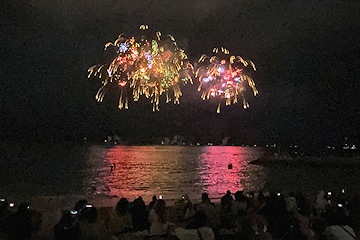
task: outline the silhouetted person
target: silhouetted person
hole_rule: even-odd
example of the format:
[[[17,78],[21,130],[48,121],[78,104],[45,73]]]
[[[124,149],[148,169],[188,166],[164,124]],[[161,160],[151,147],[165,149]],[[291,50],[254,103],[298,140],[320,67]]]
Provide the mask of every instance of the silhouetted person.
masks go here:
[[[117,204],[115,209],[114,209],[110,212],[109,219],[106,221],[107,223],[108,232],[114,235],[118,235],[127,232],[132,229],[132,218],[130,213],[129,212],[129,203],[127,199],[125,198],[121,198]]]
[[[80,213],[81,215],[80,219],[81,221],[85,221],[91,223],[92,223],[96,222],[98,214],[98,212],[96,208],[94,207],[86,207],[82,209]]]
[[[155,195],[152,197],[152,200],[149,204],[148,208],[150,209],[148,210],[151,210],[157,202],[157,199]]]
[[[91,240],[100,239],[105,239],[105,234],[106,230],[105,226],[102,221],[97,221],[98,217],[98,210],[94,207],[86,207],[81,210],[81,217],[79,223],[80,228],[81,232],[81,239]]]
[[[165,234],[167,229],[164,229],[164,224],[167,220],[166,205],[164,200],[160,199],[158,199],[156,203],[152,209],[150,210],[148,218],[150,223],[150,229],[149,234],[152,235],[161,235]]]
[[[237,214],[240,211],[246,211],[247,207],[247,200],[245,196],[243,195],[243,191],[237,191],[235,194],[235,201],[233,203],[232,207],[232,211]]]
[[[33,214],[29,209],[29,207],[27,203],[23,203],[19,205],[18,211],[14,214],[9,215],[8,217],[4,219],[4,226],[5,232],[9,235],[8,239],[30,239],[32,234],[32,226],[31,219]]]
[[[77,201],[74,207],[74,210],[78,212],[79,212],[84,208],[87,203],[87,200],[86,199],[82,199],[82,200]]]
[[[133,201],[130,211],[132,218],[133,229],[136,231],[141,231],[149,228],[150,226],[150,224],[148,220],[148,212],[147,212],[145,203],[142,198],[141,196],[139,197]]]
[[[207,193],[203,193],[202,196],[202,202],[205,203],[211,203],[210,198],[209,198]]]
[[[2,199],[0,205],[0,220],[4,219],[10,215],[10,212],[8,206],[9,208],[9,203],[4,199]]]
[[[234,227],[234,218],[231,209],[234,200],[232,196],[231,197],[231,192],[228,190],[226,194],[221,198],[221,207],[220,220],[221,224],[220,226],[221,228],[230,229]]]
[[[68,213],[63,215],[58,224],[55,225],[54,230],[54,239],[57,240],[64,240],[75,239],[73,240],[79,239],[81,235],[81,231],[78,223],[76,223],[70,213]]]
[[[221,198],[221,204],[222,208],[226,208],[230,207],[231,209],[231,206],[234,200],[232,196],[231,197],[231,192],[228,190],[226,194]]]
[[[206,222],[204,226],[210,227],[214,229],[216,229],[218,226],[218,220],[216,216],[216,210],[214,205],[210,200],[207,193],[203,193],[202,196],[202,202],[196,205],[196,212],[201,212],[205,214],[206,216]]]
[[[85,207],[88,201],[86,199],[82,199],[78,201],[77,201],[74,206],[73,211],[75,211],[75,213],[72,213],[72,216],[75,221],[79,221],[81,218],[81,212]]]

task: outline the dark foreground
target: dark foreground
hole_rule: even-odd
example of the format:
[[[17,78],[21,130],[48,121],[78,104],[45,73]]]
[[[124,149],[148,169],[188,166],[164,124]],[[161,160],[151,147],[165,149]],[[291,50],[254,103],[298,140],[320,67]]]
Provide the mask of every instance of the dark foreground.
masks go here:
[[[72,203],[72,207],[60,206],[61,211],[56,211],[55,207],[51,213],[40,205],[23,203],[15,209],[6,199],[1,199],[1,210],[0,239],[181,239],[288,239],[359,239],[360,229],[360,194],[343,189],[340,193],[320,191],[317,196],[309,196],[291,193],[285,196],[281,193],[270,194],[266,192],[252,193],[245,195],[240,191],[233,194],[229,192],[221,198],[219,203],[213,204],[206,194],[202,194],[202,202],[193,204],[186,195],[168,207],[164,200],[155,198],[147,205],[140,196],[130,203],[126,198],[116,199],[116,203],[112,206],[105,206],[89,196],[90,201],[83,199]],[[51,199],[41,205],[51,204]],[[54,221],[49,223],[49,219]]]

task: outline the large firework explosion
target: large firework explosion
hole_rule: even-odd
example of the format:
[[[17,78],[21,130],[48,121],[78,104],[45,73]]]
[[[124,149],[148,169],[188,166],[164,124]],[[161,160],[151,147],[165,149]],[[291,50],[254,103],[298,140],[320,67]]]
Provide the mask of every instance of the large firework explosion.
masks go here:
[[[180,87],[188,83],[192,83],[191,73],[193,69],[192,65],[189,63],[188,58],[183,49],[178,46],[174,38],[169,34],[166,39],[161,39],[161,32],[156,32],[156,37],[149,39],[144,36],[138,41],[133,37],[126,39],[122,33],[116,40],[105,45],[105,50],[110,47],[115,47],[117,55],[110,64],[96,65],[89,68],[89,78],[93,75],[102,79],[102,85],[99,89],[96,95],[97,101],[102,102],[107,91],[111,83],[117,83],[120,89],[119,108],[128,108],[129,95],[125,89],[132,89],[132,100],[137,101],[142,94],[150,99],[153,106],[153,111],[159,110],[160,95],[166,93],[166,102],[170,102],[171,98],[170,94],[172,91],[174,98],[173,102],[179,104],[179,99],[182,94]],[[148,29],[148,25],[141,25],[140,29],[144,30]]]
[[[251,67],[255,72],[256,70],[254,63],[249,60],[245,60],[239,56],[230,55],[228,50],[224,48],[219,49],[214,47],[213,51],[216,55],[210,57],[204,54],[203,54],[198,61],[199,66],[196,71],[195,75],[199,81],[198,91],[203,91],[201,96],[203,100],[208,99],[211,97],[218,98],[219,100],[217,112],[220,113],[221,100],[225,100],[225,105],[230,105],[237,102],[240,95],[242,98],[244,108],[248,108],[249,105],[244,96],[244,92],[248,86],[253,90],[254,95],[258,94],[254,81],[247,73],[247,67]]]

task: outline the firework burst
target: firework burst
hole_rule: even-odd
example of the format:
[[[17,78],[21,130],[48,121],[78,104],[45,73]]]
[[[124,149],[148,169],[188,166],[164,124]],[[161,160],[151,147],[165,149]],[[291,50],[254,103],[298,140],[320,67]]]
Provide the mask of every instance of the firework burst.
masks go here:
[[[203,91],[201,96],[203,100],[209,99],[211,97],[218,98],[219,100],[217,111],[220,114],[221,99],[224,99],[227,106],[238,102],[238,98],[241,96],[244,108],[248,108],[249,105],[244,96],[244,92],[248,86],[251,88],[255,96],[258,94],[254,81],[246,72],[249,65],[255,72],[256,70],[254,63],[249,60],[245,60],[239,56],[230,56],[229,51],[224,48],[219,49],[214,47],[213,52],[217,55],[210,57],[206,55],[202,55],[198,61],[200,66],[196,71],[195,76],[199,79],[199,83],[198,91]]]
[[[114,43],[110,42],[105,45],[105,50],[109,47],[115,47],[117,55],[109,65],[97,65],[89,68],[89,78],[93,75],[102,79],[102,85],[96,95],[96,99],[100,102],[102,102],[110,83],[117,82],[120,88],[119,109],[128,108],[128,102],[129,96],[125,92],[126,87],[132,89],[132,100],[137,101],[142,94],[150,99],[153,106],[153,110],[159,110],[160,95],[166,93],[166,102],[171,102],[170,92],[174,97],[174,103],[179,104],[179,99],[182,94],[181,90],[181,86],[188,83],[192,83],[191,73],[193,69],[192,65],[188,62],[188,58],[183,49],[179,48],[174,38],[170,34],[164,41],[161,37],[161,33],[157,31],[155,39],[148,39],[144,37],[138,42],[134,37],[127,39],[121,34]],[[141,25],[140,29],[144,30],[148,29],[147,25]]]

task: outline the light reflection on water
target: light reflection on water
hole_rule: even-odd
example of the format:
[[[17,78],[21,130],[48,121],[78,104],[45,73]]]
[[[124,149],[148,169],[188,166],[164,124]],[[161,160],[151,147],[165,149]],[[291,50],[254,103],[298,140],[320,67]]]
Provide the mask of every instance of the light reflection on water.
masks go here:
[[[161,195],[166,199],[177,199],[187,193],[191,199],[199,199],[202,192],[207,192],[211,198],[218,199],[228,191],[235,192],[240,189],[253,190],[263,189],[265,182],[265,176],[261,166],[248,165],[249,161],[259,158],[264,153],[261,148],[226,146],[207,146],[203,147],[195,146],[117,146],[110,148],[99,146],[92,146],[90,150],[87,167],[85,171],[84,187],[89,188],[94,182],[98,194],[115,195],[132,199],[141,196],[148,202],[153,195]],[[232,169],[228,169],[229,162],[233,165]],[[112,171],[110,165],[115,165]]]
[[[148,203],[153,194],[162,194],[165,199],[179,199],[182,195],[187,193],[192,199],[198,200],[203,192],[208,192],[211,198],[219,200],[226,190],[233,192],[242,189],[249,191],[262,189],[274,192],[280,190],[285,194],[291,192],[300,192],[316,196],[319,190],[338,192],[345,188],[357,192],[360,188],[360,156],[349,158],[338,158],[334,157],[298,159],[293,161],[278,161],[264,166],[248,164],[251,160],[258,159],[264,153],[261,148],[256,147],[182,146],[120,146],[109,148],[102,146],[79,146],[66,144],[50,146],[33,144],[25,146],[0,146],[1,150],[5,150],[0,160],[0,197],[22,199],[26,201],[32,196],[84,195],[94,182],[98,194],[124,196],[132,200],[141,195]],[[116,169],[111,171],[110,166],[115,163]],[[232,169],[226,168],[229,163],[234,164]]]

